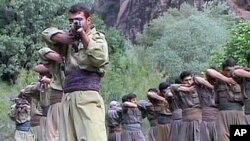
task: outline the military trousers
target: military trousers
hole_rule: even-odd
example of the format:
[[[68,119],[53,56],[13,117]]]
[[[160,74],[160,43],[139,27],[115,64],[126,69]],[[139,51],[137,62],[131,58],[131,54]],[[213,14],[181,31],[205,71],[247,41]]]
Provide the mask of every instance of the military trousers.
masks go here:
[[[105,109],[103,99],[99,93],[95,91],[75,91],[73,92],[64,94],[61,104],[62,104],[61,109],[62,107],[62,113],[60,117],[59,140],[62,141],[107,141],[107,137],[105,125]]]
[[[230,125],[244,125],[246,124],[245,115],[243,111],[233,110],[223,110],[219,112],[217,123],[216,126],[217,124],[218,137],[219,141],[229,141],[230,139]]]
[[[51,105],[48,111],[47,118],[47,124],[46,122],[47,126],[46,125],[47,129],[45,132],[45,141],[58,141],[59,139],[59,134],[58,130],[59,128],[60,114],[62,109],[61,108],[61,104],[60,102],[58,103]]]
[[[34,136],[30,131],[22,131],[16,130],[15,133],[15,138],[14,136],[15,140],[16,141],[35,141]]]

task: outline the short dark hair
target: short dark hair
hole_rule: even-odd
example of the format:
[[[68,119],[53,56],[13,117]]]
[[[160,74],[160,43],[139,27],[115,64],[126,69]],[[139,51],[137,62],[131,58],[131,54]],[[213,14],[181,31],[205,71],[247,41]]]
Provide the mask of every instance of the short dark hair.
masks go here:
[[[86,18],[90,17],[91,13],[89,8],[87,7],[88,6],[83,3],[78,3],[73,5],[69,8],[69,13],[75,14],[79,12],[83,12],[85,16],[85,18]]]
[[[160,92],[163,92],[163,90],[168,88],[170,85],[170,83],[166,82],[161,82],[158,87]]]
[[[127,100],[128,102],[128,95],[124,95],[123,97],[122,95],[122,103],[126,102]]]
[[[223,70],[227,67],[233,67],[237,64],[235,59],[231,58],[229,58],[225,60],[222,64],[222,70]]]
[[[130,94],[127,94],[127,100],[131,101],[130,100],[137,97],[136,94],[132,93],[128,93]]]
[[[179,77],[176,77],[174,83],[177,84],[181,84],[181,81]]]
[[[192,72],[190,71],[184,71],[180,74],[179,79],[180,77],[181,81],[185,80],[183,79],[189,76],[192,76]]]
[[[157,88],[151,88],[147,90],[149,91],[147,92],[156,92],[157,93],[158,92]]]

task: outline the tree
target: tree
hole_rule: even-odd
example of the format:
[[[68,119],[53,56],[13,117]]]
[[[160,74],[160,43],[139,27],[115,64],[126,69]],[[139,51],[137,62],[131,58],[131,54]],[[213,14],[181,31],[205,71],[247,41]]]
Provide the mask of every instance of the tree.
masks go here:
[[[231,30],[231,35],[232,35],[231,39],[227,42],[225,46],[223,46],[224,51],[222,52],[220,52],[214,55],[214,59],[213,60],[221,63],[224,59],[231,57],[237,60],[238,64],[245,66],[249,65],[248,64],[246,58],[246,52],[249,51],[250,41],[250,22],[248,21],[241,21],[235,25]]]

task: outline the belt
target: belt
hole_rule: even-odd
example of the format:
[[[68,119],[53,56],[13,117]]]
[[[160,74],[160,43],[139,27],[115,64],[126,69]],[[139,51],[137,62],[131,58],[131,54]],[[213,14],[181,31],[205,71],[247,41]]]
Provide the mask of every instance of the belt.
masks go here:
[[[124,130],[135,131],[141,131],[141,124],[137,123],[133,124],[123,124],[123,128]]]
[[[172,122],[173,121],[172,116],[173,115],[160,115],[157,117],[158,123],[159,124],[168,124]]]
[[[217,108],[211,107],[203,107],[202,110],[202,120],[205,121],[215,121],[217,118],[219,110]]]
[[[118,127],[109,128],[109,133],[119,132],[123,129],[121,129],[121,125],[116,126]]]
[[[44,115],[41,115],[46,117],[50,106],[45,106],[47,107],[41,107],[42,109],[42,114]]]
[[[23,131],[29,131],[31,127],[31,122],[29,121],[19,124],[16,124],[16,130]]]
[[[202,118],[202,112],[200,108],[187,108],[182,110],[182,115],[183,121],[188,121],[201,120]]]

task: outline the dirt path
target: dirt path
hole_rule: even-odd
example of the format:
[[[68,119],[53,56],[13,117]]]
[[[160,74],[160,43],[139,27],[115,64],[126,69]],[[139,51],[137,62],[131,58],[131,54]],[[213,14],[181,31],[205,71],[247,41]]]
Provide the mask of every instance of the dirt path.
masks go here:
[[[245,19],[250,20],[250,11],[245,10],[244,8],[238,6],[238,4],[237,6],[233,0],[228,0],[228,4],[236,11],[237,15],[243,19]]]

